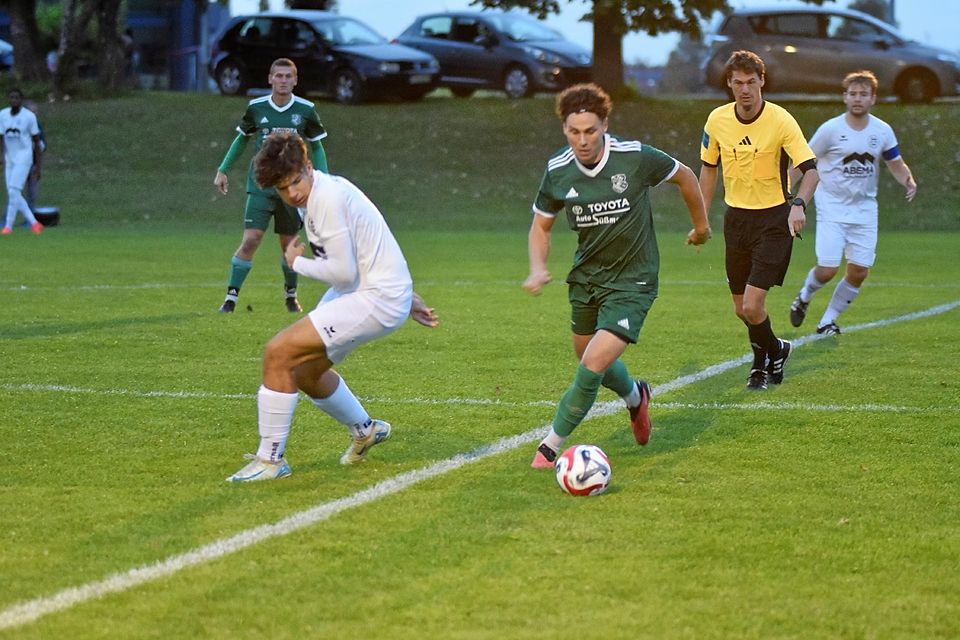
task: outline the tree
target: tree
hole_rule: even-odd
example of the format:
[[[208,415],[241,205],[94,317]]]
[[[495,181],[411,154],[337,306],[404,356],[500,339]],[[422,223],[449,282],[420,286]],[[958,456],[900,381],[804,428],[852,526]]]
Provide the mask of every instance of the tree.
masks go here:
[[[23,80],[32,81],[40,81],[49,77],[40,43],[39,29],[36,17],[36,0],[10,0],[1,4],[8,11],[10,22],[10,38],[15,50],[14,63],[14,70],[17,77]]]
[[[641,31],[651,35],[676,31],[699,38],[701,34],[701,21],[708,20],[714,11],[728,9],[727,0],[592,0],[592,9],[580,19],[594,23],[593,38],[593,76],[595,81],[609,91],[616,92],[623,87],[623,70],[622,39],[630,31]],[[491,8],[522,8],[542,19],[551,13],[560,13],[559,0],[472,0],[471,4]]]

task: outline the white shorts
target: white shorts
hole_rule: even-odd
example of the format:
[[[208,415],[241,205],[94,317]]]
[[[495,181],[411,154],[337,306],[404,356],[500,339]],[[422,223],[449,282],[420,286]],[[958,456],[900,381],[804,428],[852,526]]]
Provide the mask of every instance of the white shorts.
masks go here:
[[[18,162],[5,162],[5,177],[7,189],[16,189],[22,191],[26,183],[27,178],[32,167],[32,163]]]
[[[818,265],[825,267],[839,267],[844,256],[849,263],[868,268],[872,267],[875,261],[878,229],[877,224],[860,224],[818,220],[816,230],[816,241],[815,245]]]
[[[377,338],[390,334],[401,326],[409,315],[412,303],[412,284],[404,288],[384,290],[365,290],[339,294],[331,288],[323,296],[317,306],[308,315],[326,348],[327,357],[335,364],[341,362],[356,348]]]

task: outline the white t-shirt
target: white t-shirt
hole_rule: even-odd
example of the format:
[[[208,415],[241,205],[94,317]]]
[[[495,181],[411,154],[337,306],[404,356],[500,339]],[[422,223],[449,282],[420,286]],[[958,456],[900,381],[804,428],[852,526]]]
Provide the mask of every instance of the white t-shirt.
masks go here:
[[[293,269],[303,275],[327,282],[339,293],[373,289],[399,289],[412,286],[412,279],[403,253],[380,212],[364,193],[345,178],[314,171],[312,189],[305,209],[300,209],[313,259],[301,256],[294,261]]]
[[[0,129],[3,133],[5,150],[4,161],[8,163],[24,163],[32,166],[33,160],[33,136],[39,135],[39,128],[36,115],[26,108],[21,108],[16,115],[12,115],[10,107],[0,110]]]
[[[808,144],[817,156],[817,169],[820,179],[815,195],[817,219],[853,223],[877,223],[877,189],[881,159],[888,161],[900,158],[897,140],[893,130],[888,124],[872,115],[868,115],[868,125],[858,132],[846,123],[845,114],[824,122],[817,130]]]

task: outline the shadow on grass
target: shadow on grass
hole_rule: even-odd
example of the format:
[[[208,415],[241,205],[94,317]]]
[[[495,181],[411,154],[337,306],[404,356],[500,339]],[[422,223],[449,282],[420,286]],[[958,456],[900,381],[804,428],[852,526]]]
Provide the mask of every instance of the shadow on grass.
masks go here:
[[[141,317],[126,317],[84,322],[67,322],[63,323],[49,322],[31,322],[14,324],[0,325],[0,334],[7,340],[18,340],[55,337],[60,336],[81,334],[106,330],[121,330],[125,328],[139,327],[155,325],[172,325],[191,319],[201,317],[205,314],[195,312]]]

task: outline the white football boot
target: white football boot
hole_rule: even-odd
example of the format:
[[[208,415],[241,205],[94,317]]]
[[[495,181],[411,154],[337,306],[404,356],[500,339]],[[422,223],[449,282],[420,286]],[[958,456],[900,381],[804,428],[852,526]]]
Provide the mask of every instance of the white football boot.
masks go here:
[[[389,423],[381,420],[374,419],[370,430],[366,437],[353,438],[350,445],[340,459],[341,465],[348,465],[362,462],[370,448],[387,440],[390,436],[392,427]]]
[[[291,475],[292,471],[285,458],[275,462],[267,461],[263,460],[252,454],[245,454],[245,458],[252,460],[241,469],[226,479],[229,482],[247,482],[280,479]]]

